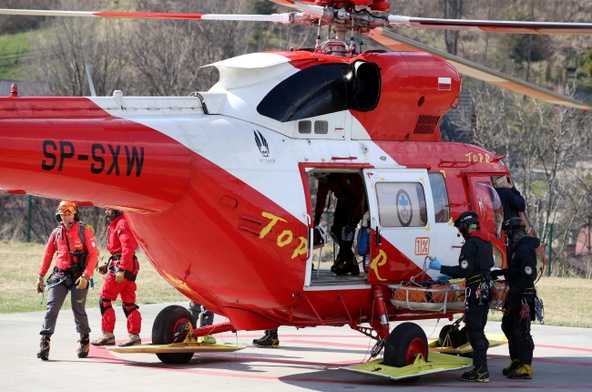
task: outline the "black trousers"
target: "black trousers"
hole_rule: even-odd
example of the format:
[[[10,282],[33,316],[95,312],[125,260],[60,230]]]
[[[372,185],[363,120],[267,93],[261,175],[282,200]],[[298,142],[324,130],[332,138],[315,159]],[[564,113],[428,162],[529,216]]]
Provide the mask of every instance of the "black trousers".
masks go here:
[[[504,313],[501,326],[504,333],[508,341],[509,353],[511,359],[518,359],[522,364],[532,364],[533,353],[535,345],[531,333],[531,321],[534,315],[534,296],[524,296],[520,295],[509,298],[504,305]]]
[[[487,369],[487,350],[489,346],[489,343],[485,335],[484,330],[487,320],[489,309],[489,304],[481,305],[469,301],[466,306],[465,320],[467,337],[473,349],[473,363],[476,367],[481,366]]]

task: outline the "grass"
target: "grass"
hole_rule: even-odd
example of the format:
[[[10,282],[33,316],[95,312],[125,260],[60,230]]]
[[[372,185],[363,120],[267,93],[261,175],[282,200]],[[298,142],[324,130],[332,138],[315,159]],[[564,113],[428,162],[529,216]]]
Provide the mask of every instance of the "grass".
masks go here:
[[[46,299],[41,304],[42,296],[36,293],[37,272],[43,255],[44,245],[32,243],[23,243],[0,241],[0,313],[10,313],[40,311],[45,311]],[[143,304],[188,301],[185,297],[163,279],[146,259],[145,255],[139,252],[138,256],[141,267],[137,282],[138,287],[137,294],[137,304]],[[89,308],[98,307],[99,294],[102,283],[102,275],[94,273],[94,287],[89,290],[87,304]],[[108,251],[101,250],[99,258],[107,259]],[[69,303],[65,303],[64,308],[69,308]],[[120,304],[119,299],[116,304]]]
[[[0,79],[17,80],[23,79],[26,75],[25,68],[22,63],[26,58],[31,48],[31,40],[34,36],[33,33],[27,32],[0,36]]]
[[[41,305],[41,295],[37,294],[35,289],[38,267],[43,253],[44,245],[31,243],[21,243],[0,241],[0,313],[9,313],[39,311],[45,310],[45,302]],[[592,295],[592,281],[583,279],[572,278],[542,277],[537,285],[539,296],[543,299],[545,307],[545,324],[549,325],[592,328],[592,302],[588,300]],[[165,281],[154,269],[143,254],[138,253],[141,267],[138,279],[137,304],[147,304],[188,301],[185,297]],[[89,291],[88,302],[88,307],[97,307],[102,276],[95,273],[95,287]],[[498,321],[501,319],[501,312],[495,312],[489,319]],[[107,257],[108,252],[102,249],[100,257]]]

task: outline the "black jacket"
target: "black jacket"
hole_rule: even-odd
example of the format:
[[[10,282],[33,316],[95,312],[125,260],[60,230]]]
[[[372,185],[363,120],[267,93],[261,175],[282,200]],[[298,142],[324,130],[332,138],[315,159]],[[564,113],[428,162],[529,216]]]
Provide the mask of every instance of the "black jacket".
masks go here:
[[[510,188],[495,188],[500,198],[502,206],[504,218],[504,222],[513,217],[518,217],[518,212],[524,212],[526,207],[525,201],[519,191],[514,187]]]
[[[440,272],[455,278],[470,278],[484,273],[488,273],[494,265],[493,253],[489,233],[480,229],[469,234],[462,248],[457,266],[442,266]]]
[[[517,295],[528,291],[526,289],[532,289],[537,278],[537,272],[536,267],[537,261],[536,250],[540,245],[540,239],[526,236],[519,240],[517,244],[512,248],[510,258],[508,262],[508,266],[504,272],[505,277],[510,287],[510,296]]]

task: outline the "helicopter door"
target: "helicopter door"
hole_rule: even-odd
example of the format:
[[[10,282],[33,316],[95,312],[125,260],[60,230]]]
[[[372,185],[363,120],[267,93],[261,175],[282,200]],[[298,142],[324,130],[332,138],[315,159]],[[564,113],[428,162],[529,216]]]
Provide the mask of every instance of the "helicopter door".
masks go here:
[[[497,192],[491,183],[491,177],[487,176],[467,176],[467,182],[470,190],[471,208],[479,215],[481,227],[489,232],[489,234],[497,238],[501,238],[501,228],[503,221],[503,214],[501,202]]]
[[[487,176],[473,176],[469,175],[466,177],[469,189],[471,202],[471,207],[479,216],[481,228],[487,231],[494,238],[501,239],[501,228],[503,221],[503,212],[501,202],[498,194],[491,182],[491,177]],[[505,249],[494,242],[493,253],[495,265],[499,267],[503,266],[503,253],[505,253]]]
[[[458,240],[451,233],[449,221],[437,220],[429,175],[425,169],[381,170],[371,169],[363,171],[368,191],[368,205],[370,213],[371,245],[367,269],[368,283],[382,283],[408,281],[422,272],[428,255],[448,255]]]

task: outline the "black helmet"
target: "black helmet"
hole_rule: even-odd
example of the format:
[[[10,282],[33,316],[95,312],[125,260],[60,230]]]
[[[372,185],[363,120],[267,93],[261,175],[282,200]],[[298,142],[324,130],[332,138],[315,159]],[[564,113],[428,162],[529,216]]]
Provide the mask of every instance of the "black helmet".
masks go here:
[[[470,227],[477,229],[479,225],[479,217],[474,211],[470,210],[462,213],[459,216],[454,222],[454,226],[458,228],[462,232],[466,232]]]
[[[503,223],[502,228],[502,230],[506,232],[507,233],[513,233],[517,231],[522,230],[526,233],[526,227],[525,223],[521,218],[517,217],[513,217]]]

